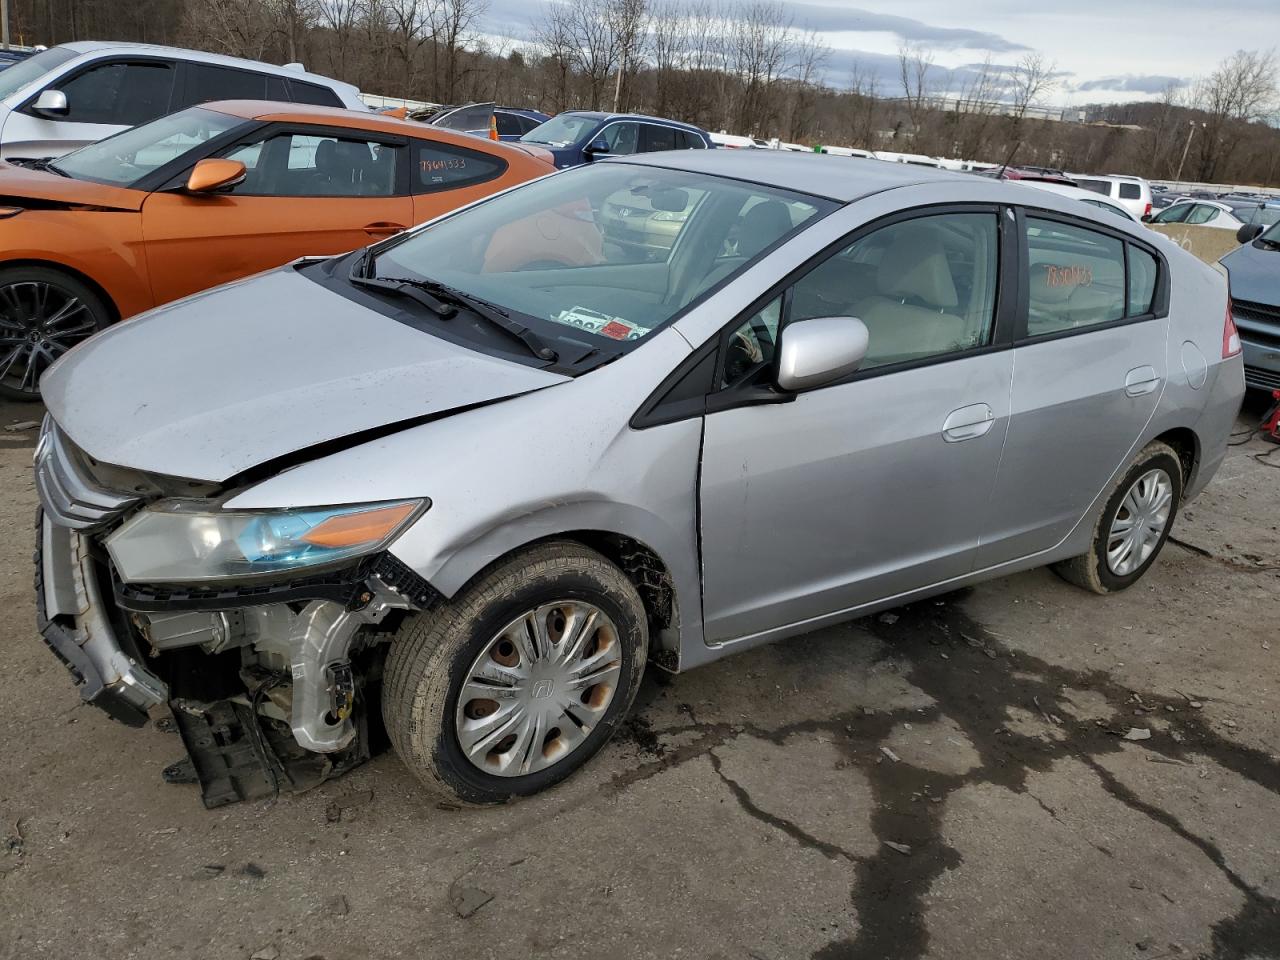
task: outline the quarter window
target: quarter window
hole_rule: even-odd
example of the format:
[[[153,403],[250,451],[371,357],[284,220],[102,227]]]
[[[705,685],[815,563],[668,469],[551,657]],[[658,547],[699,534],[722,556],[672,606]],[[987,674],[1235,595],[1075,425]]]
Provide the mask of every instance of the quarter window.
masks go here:
[[[415,191],[420,194],[464,187],[484,182],[500,176],[507,168],[505,161],[496,156],[432,141],[415,141]]]
[[[246,180],[233,191],[240,195],[300,197],[361,197],[394,195],[397,147],[380,143],[318,135],[287,133],[234,148],[225,156],[245,162],[247,172]]]
[[[673,128],[651,124],[643,124],[642,129],[643,137],[642,152],[654,152],[678,149],[676,136],[679,131]]]
[[[1141,198],[1141,189],[1140,185],[1135,183],[1121,182],[1119,185],[1119,196],[1121,199],[1136,200]]]
[[[1155,257],[1146,251],[1130,244],[1128,255],[1129,274],[1128,281],[1128,316],[1140,316],[1152,312],[1155,295],[1158,269]]]
[[[1027,218],[1030,293],[1027,332],[1031,338],[1121,320],[1126,314],[1126,298],[1124,244],[1121,240],[1087,229],[1035,218]]]
[[[67,96],[68,111],[62,119],[69,122],[135,126],[158,118],[168,113],[173,88],[175,71],[172,64],[163,62],[131,63],[116,62],[92,67],[57,87]]]
[[[343,103],[333,90],[327,87],[290,78],[289,83],[292,95],[290,98],[293,102],[312,105],[331,107],[342,107]]]
[[[1198,225],[1208,223],[1216,219],[1220,212],[1217,208],[1204,204],[1196,204],[1187,217],[1185,223]]]

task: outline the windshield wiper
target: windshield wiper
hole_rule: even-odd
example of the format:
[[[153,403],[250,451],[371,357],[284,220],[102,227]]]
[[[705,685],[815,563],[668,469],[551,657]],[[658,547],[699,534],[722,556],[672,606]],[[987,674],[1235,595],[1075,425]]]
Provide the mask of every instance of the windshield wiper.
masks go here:
[[[70,178],[71,175],[56,165],[53,157],[46,157],[31,161],[25,165],[28,169],[43,170],[51,172],[63,177]]]
[[[553,362],[558,359],[558,353],[541,337],[527,326],[512,318],[506,310],[458,289],[432,280],[410,280],[400,279],[392,282],[403,283],[434,296],[447,304],[453,304],[487,321],[526,346],[533,355],[542,360]]]
[[[418,281],[398,278],[367,277],[353,271],[349,279],[353,284],[387,293],[406,297],[420,304],[443,319],[447,319],[455,315],[457,311],[456,307],[433,295],[432,291],[421,285]]]

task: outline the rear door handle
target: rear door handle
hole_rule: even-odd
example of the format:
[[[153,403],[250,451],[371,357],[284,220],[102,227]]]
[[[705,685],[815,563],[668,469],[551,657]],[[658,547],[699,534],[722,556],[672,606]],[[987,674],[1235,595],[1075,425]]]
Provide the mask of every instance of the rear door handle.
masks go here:
[[[1125,379],[1125,394],[1130,397],[1139,397],[1150,393],[1157,389],[1161,379],[1156,370],[1149,365],[1135,368],[1128,372]]]
[[[960,408],[952,412],[944,422],[942,432],[943,439],[947,442],[959,442],[980,437],[988,433],[994,424],[995,418],[991,407],[985,403],[979,403]]]
[[[363,227],[364,231],[371,236],[379,237],[390,236],[404,231],[406,227],[400,224],[392,222],[377,222],[368,224]]]

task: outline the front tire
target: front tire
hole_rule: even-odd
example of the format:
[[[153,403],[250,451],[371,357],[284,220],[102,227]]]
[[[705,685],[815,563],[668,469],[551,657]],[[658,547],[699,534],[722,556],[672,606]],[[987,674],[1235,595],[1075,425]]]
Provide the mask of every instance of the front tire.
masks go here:
[[[1184,481],[1182,464],[1176,452],[1164,442],[1156,441],[1145,447],[1113,489],[1095,527],[1090,550],[1087,554],[1053,564],[1052,569],[1065,580],[1094,593],[1107,594],[1126,589],[1140,579],[1155,561],[1169,536],[1181,501]]]
[[[101,297],[80,280],[57,269],[21,266],[0,269],[0,397],[22,401],[40,400],[39,380],[44,371],[59,357],[73,346],[109,325],[112,317]]]
[[[498,564],[440,608],[406,621],[391,643],[382,703],[384,720],[395,750],[433,796],[475,804],[493,803],[536,793],[563,780],[588,761],[609,739],[634,701],[648,652],[647,618],[638,592],[622,571],[598,553],[576,543],[556,542],[537,545]]]

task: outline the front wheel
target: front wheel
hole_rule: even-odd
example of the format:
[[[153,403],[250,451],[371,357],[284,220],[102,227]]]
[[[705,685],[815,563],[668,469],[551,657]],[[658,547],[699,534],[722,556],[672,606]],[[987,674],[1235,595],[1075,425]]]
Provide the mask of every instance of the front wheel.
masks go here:
[[[1053,570],[1069,582],[1095,593],[1104,594],[1126,589],[1142,577],[1154,562],[1168,538],[1181,501],[1184,480],[1182,464],[1176,452],[1165,443],[1157,441],[1144,448],[1114,488],[1098,521],[1089,553],[1053,565]]]
[[[564,542],[541,544],[504,561],[441,608],[406,621],[392,642],[383,694],[383,716],[395,750],[433,795],[471,803],[490,803],[535,793],[563,780],[590,759],[610,737],[634,700],[646,659],[648,638],[645,610],[636,589],[623,572],[598,553],[580,545]]]
[[[23,401],[35,401],[40,398],[39,379],[46,369],[67,350],[107,326],[112,318],[101,298],[83,282],[59,270],[41,267],[9,267],[0,270],[0,397]]]

